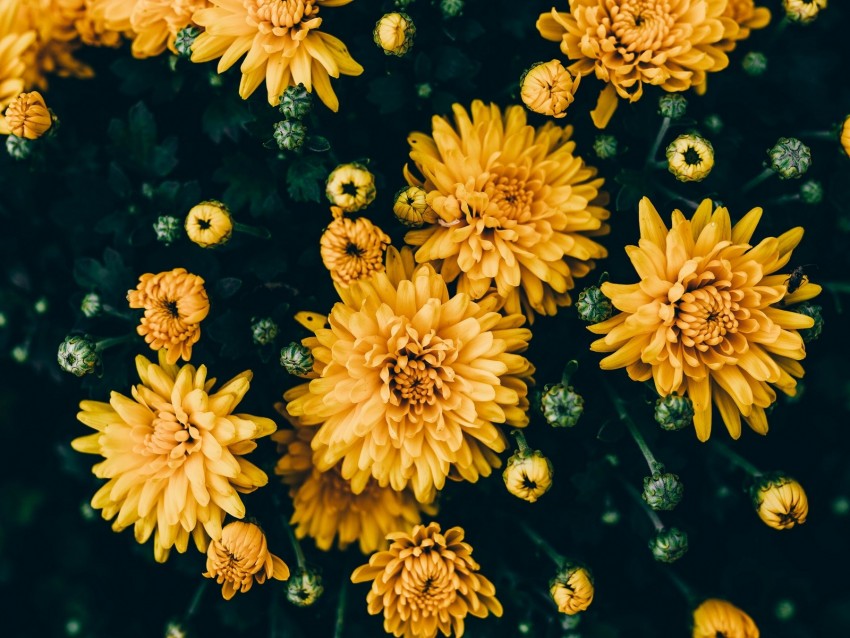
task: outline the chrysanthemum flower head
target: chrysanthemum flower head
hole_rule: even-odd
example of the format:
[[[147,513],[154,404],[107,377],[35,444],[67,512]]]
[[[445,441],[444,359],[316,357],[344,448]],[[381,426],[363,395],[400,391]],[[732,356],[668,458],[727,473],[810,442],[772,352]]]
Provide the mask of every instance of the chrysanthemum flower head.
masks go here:
[[[729,37],[720,41],[717,45],[721,50],[730,51],[736,47],[738,41],[748,38],[752,30],[766,27],[771,19],[771,13],[769,9],[764,7],[755,7],[755,0],[728,0],[723,16],[732,19],[738,26],[737,32],[731,33]]]
[[[244,517],[245,509],[238,493],[249,493],[267,483],[267,475],[243,457],[257,447],[254,440],[270,434],[277,428],[269,418],[232,413],[248,390],[252,374],[247,370],[227,382],[214,392],[215,378],[208,379],[206,367],[168,365],[162,352],[157,366],[141,355],[136,358],[136,366],[141,382],[132,388],[132,398],[112,391],[109,403],[82,400],[77,418],[97,432],[75,439],[71,444],[76,451],[104,456],[93,468],[95,476],[108,480],[93,497],[91,507],[102,510],[104,519],[115,519],[112,528],[117,532],[133,525],[137,542],[144,543],[154,534],[154,555],[157,561],[164,562],[173,546],[180,552],[186,551],[190,535],[200,551],[206,551],[209,539],[221,540],[223,516]]]
[[[185,220],[184,227],[189,238],[192,242],[203,248],[217,247],[227,243],[232,235],[234,224],[228,208],[223,203],[213,200],[207,200],[199,203],[191,208]]]
[[[549,583],[550,595],[561,613],[568,615],[573,615],[585,610],[589,607],[593,600],[595,591],[593,578],[590,572],[586,567],[572,563],[568,563],[562,567],[556,575]]]
[[[141,276],[137,288],[128,292],[128,300],[131,308],[143,308],[145,312],[137,331],[154,350],[165,349],[167,363],[174,364],[182,357],[187,362],[191,357],[192,347],[200,338],[200,323],[209,313],[209,299],[201,277],[187,272],[183,267],[155,274],[148,273]]]
[[[727,638],[759,638],[760,632],[754,622],[745,612],[726,601],[718,599],[706,599],[693,611],[693,638],[716,638],[721,635]]]
[[[572,127],[561,128],[550,122],[536,129],[526,123],[526,109],[517,105],[501,111],[497,105],[474,101],[470,113],[459,104],[453,106],[455,126],[441,116],[432,118],[433,134],[413,133],[409,136],[410,157],[424,179],[420,180],[405,166],[405,176],[409,184],[421,186],[428,193],[427,201],[437,216],[436,222],[406,233],[405,242],[417,247],[416,260],[421,263],[430,261],[447,282],[458,281],[458,290],[478,300],[495,285],[508,313],[525,312],[531,321],[534,314],[554,315],[559,307],[571,304],[570,291],[575,285],[574,278],[586,275],[595,265],[593,260],[607,256],[606,250],[591,238],[608,233],[606,196],[599,191],[604,181],[574,153],[575,143],[571,141]]]
[[[5,112],[5,123],[12,135],[32,140],[37,139],[49,130],[53,123],[53,118],[40,92],[34,91],[29,93],[22,93],[11,101]]]
[[[365,217],[354,219],[346,218],[338,207],[332,207],[334,219],[325,230],[320,239],[320,251],[323,263],[330,272],[333,280],[342,285],[348,285],[352,282],[384,269],[384,252],[390,243],[390,237]]]
[[[442,533],[439,523],[433,522],[426,526],[416,525],[410,533],[399,531],[386,536],[391,543],[390,549],[373,554],[368,564],[356,568],[351,577],[353,583],[373,581],[367,598],[368,612],[373,615],[384,613],[384,631],[397,637],[412,638],[435,638],[439,632],[443,635],[461,637],[464,633],[466,615],[483,618],[491,614],[500,618],[503,607],[495,597],[495,588],[489,580],[478,573],[480,567],[471,557],[472,547],[463,541],[465,530],[456,526]]]
[[[248,98],[265,79],[269,104],[276,106],[285,88],[301,83],[309,91],[315,91],[324,104],[333,111],[338,111],[338,100],[329,80],[343,75],[358,76],[364,70],[351,56],[346,47],[338,38],[318,30],[322,23],[319,13],[322,7],[336,7],[348,4],[350,0],[209,0],[213,6],[196,12],[192,19],[206,30],[193,43],[192,62],[204,62],[219,58],[218,72],[222,73],[247,53],[241,65],[242,78],[239,91],[241,98]]]
[[[209,545],[207,552],[206,571],[203,576],[215,579],[218,584],[222,585],[222,597],[228,601],[238,592],[248,592],[254,583],[263,584],[267,579],[286,580],[290,577],[289,567],[277,556],[269,552],[265,535],[258,525],[248,522],[234,521],[222,528],[220,539],[214,539]]]
[[[121,44],[123,33],[108,28],[103,17],[96,15],[97,7],[102,4],[104,0],[56,0],[56,7],[64,22],[71,25],[82,43],[91,46],[117,47]],[[126,0],[127,5],[135,0]]]
[[[710,438],[713,402],[733,439],[740,437],[742,418],[757,433],[766,434],[768,426],[765,410],[776,400],[775,388],[791,396],[796,393],[796,378],[803,377],[804,344],[798,330],[813,326],[813,318],[782,307],[819,295],[820,286],[807,282],[788,294],[789,273],[780,273],[803,236],[803,229],[798,227],[754,245],[750,243],[763,209],[754,208],[733,226],[726,208],[714,208],[710,199],[702,202],[690,220],[675,209],[669,230],[646,197],[639,204],[640,245],[625,248],[641,282],[627,285],[604,282],[602,290],[619,312],[607,321],[587,327],[594,333],[606,336],[592,343],[593,351],[611,353],[599,363],[606,370],[625,367],[633,381],[653,380],[659,396],[686,394],[693,402],[695,432],[701,441]]]
[[[523,427],[527,424],[527,385],[534,368],[522,354],[531,335],[521,315],[496,313],[498,301],[492,296],[475,303],[466,292],[450,296],[446,282],[430,265],[415,267],[409,250],[400,253],[390,246],[385,271],[351,283],[349,287],[336,286],[341,299],[330,312],[328,328],[315,329],[315,336],[301,342],[312,350],[317,378],[305,385],[307,390],[288,402],[287,411],[307,426],[322,423],[312,441],[315,465],[323,472],[341,462],[340,471],[356,495],[362,492],[372,476],[380,486],[401,490],[411,485],[418,501],[430,504],[449,476],[473,482],[501,464],[497,454],[506,448],[506,437],[498,426]]]
[[[36,33],[33,29],[18,30],[16,18],[18,14],[19,0],[0,0],[0,112],[5,111],[6,106],[25,89],[24,75],[27,69],[23,54],[31,48],[36,38]],[[0,117],[0,134],[10,133],[4,119]]]
[[[581,78],[580,74],[574,78],[563,66],[559,60],[554,59],[548,62],[541,62],[534,65],[525,72],[520,80],[521,99],[529,110],[545,115],[561,118],[565,117],[567,109],[574,100]]]

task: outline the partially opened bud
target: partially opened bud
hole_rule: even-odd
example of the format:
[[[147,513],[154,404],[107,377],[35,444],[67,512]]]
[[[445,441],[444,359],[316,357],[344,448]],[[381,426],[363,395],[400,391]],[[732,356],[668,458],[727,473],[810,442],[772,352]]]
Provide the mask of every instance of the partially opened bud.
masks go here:
[[[508,460],[503,475],[503,479],[509,492],[515,496],[532,503],[549,490],[552,484],[553,474],[553,467],[550,460],[542,454],[540,450],[519,449]]]
[[[588,569],[580,565],[567,563],[549,583],[549,591],[560,612],[569,615],[575,614],[587,609],[592,602],[594,595],[594,585],[592,576]]]
[[[301,378],[308,378],[313,369],[314,359],[309,348],[297,342],[291,342],[290,344],[282,348],[280,352],[280,364],[288,373]]]
[[[688,551],[688,538],[685,532],[674,527],[659,530],[649,542],[649,546],[655,560],[660,562],[671,563],[681,558]]]
[[[287,582],[286,595],[288,601],[297,606],[302,607],[307,607],[312,605],[316,602],[323,592],[323,586],[321,577],[318,571],[304,568],[296,570]]]
[[[79,377],[95,372],[101,364],[101,360],[97,350],[96,344],[90,337],[83,335],[67,336],[60,345],[57,354],[58,363],[63,370]]]
[[[374,42],[388,55],[403,56],[411,49],[416,31],[415,25],[409,16],[403,12],[394,12],[386,14],[379,19],[373,31]]]
[[[51,128],[53,121],[52,115],[49,111],[43,98],[39,92],[35,91],[28,93],[22,93],[10,102],[5,112],[6,123],[12,135],[30,140],[38,139]]]
[[[233,221],[229,211],[223,203],[213,200],[209,200],[200,203],[191,208],[185,220],[185,229],[190,240],[202,248],[210,248],[220,246],[229,241],[233,231]]]
[[[775,473],[761,478],[751,489],[751,494],[754,506],[759,516],[768,526],[779,530],[790,529],[796,525],[805,523],[808,515],[808,502],[806,494],[799,482],[785,475]]]
[[[717,638],[721,636],[732,638],[759,638],[760,632],[751,618],[744,612],[727,601],[716,599],[706,599],[693,611],[693,633],[692,638]]]
[[[573,103],[580,81],[581,75],[572,76],[559,60],[554,59],[548,62],[539,62],[525,71],[520,80],[521,98],[528,109],[534,112],[559,118],[564,117],[569,106]]]

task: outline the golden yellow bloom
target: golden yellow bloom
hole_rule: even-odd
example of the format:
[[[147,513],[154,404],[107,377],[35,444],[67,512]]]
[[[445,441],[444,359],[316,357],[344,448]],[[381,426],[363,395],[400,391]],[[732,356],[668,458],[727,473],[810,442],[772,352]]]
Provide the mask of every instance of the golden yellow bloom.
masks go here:
[[[558,574],[550,581],[549,586],[550,595],[558,608],[559,612],[569,615],[573,615],[587,609],[593,600],[595,590],[592,576],[586,568],[578,565],[568,564],[560,570]]]
[[[408,52],[412,46],[416,30],[415,25],[407,14],[403,12],[394,12],[386,14],[379,19],[373,32],[373,38],[376,44],[388,55],[402,56]]]
[[[137,288],[128,292],[128,300],[131,308],[144,308],[145,312],[137,331],[154,350],[166,349],[166,362],[173,364],[182,357],[186,361],[190,360],[192,347],[200,338],[200,323],[209,313],[209,302],[202,277],[188,273],[183,267],[171,270],[155,274],[148,273],[141,276]]]
[[[503,479],[509,492],[515,496],[532,503],[549,490],[552,484],[554,470],[551,461],[538,450],[520,449],[508,459],[503,475]]]
[[[276,106],[285,88],[301,83],[309,91],[315,91],[324,104],[333,111],[338,111],[338,100],[331,86],[330,79],[341,75],[358,76],[364,70],[350,55],[345,45],[337,38],[318,30],[322,23],[319,13],[321,7],[336,7],[348,4],[350,0],[211,0],[212,7],[198,11],[192,16],[195,22],[206,29],[193,43],[192,62],[204,62],[219,58],[218,72],[222,73],[233,65],[243,54],[247,53],[240,68],[242,75],[239,92],[242,98],[249,97],[265,79],[269,104]]]
[[[840,134],[840,142],[843,149],[846,155],[850,158],[850,114],[845,119],[842,126]]]
[[[331,203],[346,213],[358,211],[372,203],[376,196],[375,179],[373,174],[364,166],[358,163],[348,163],[337,166],[329,175],[326,184],[326,196]]]
[[[202,248],[216,247],[225,244],[231,237],[233,230],[233,221],[228,209],[223,203],[213,200],[209,200],[200,203],[191,208],[185,220],[185,229],[190,240]]]
[[[806,24],[811,22],[816,19],[820,11],[827,8],[828,0],[783,0],[783,6],[787,16],[790,20]]]
[[[82,43],[91,46],[119,47],[122,42],[122,33],[108,28],[103,17],[95,15],[97,6],[103,4],[104,0],[56,0],[56,7],[64,22],[72,26]]]
[[[220,540],[225,513],[239,519],[245,516],[245,508],[237,492],[248,493],[267,483],[266,474],[242,457],[257,448],[254,440],[273,433],[277,426],[270,419],[246,414],[231,414],[249,389],[252,372],[242,372],[212,393],[215,379],[207,379],[206,367],[168,365],[161,351],[158,366],[142,356],[136,357],[136,367],[141,383],[132,387],[132,399],[113,391],[109,403],[82,400],[77,419],[98,432],[73,440],[72,447],[79,452],[102,455],[105,460],[92,467],[94,475],[110,480],[98,490],[91,502],[92,508],[101,509],[105,520],[115,518],[112,529],[119,532],[133,524],[137,542],[144,543],[154,532],[154,554],[157,561],[164,563],[173,545],[180,552],[186,552],[190,533],[199,551],[206,551],[208,539]]]
[[[347,480],[341,476],[339,465],[321,473],[313,464],[311,442],[317,427],[300,426],[286,414],[284,406],[279,404],[280,411],[296,426],[294,430],[280,430],[272,436],[283,453],[274,470],[290,488],[289,494],[293,501],[294,512],[290,520],[297,538],[312,537],[318,548],[324,551],[330,550],[336,538],[340,551],[357,542],[362,553],[369,554],[385,546],[385,536],[392,532],[409,528],[421,522],[420,510],[432,515],[436,514],[436,506],[418,504],[411,490],[397,491],[387,487],[380,487],[374,479],[369,479],[363,491],[358,494],[353,493]],[[285,400],[290,400],[305,388],[300,386],[284,395]]]
[[[268,551],[266,538],[261,528],[255,524],[236,521],[228,524],[221,531],[221,538],[210,543],[207,552],[206,571],[202,576],[215,579],[217,584],[222,585],[222,597],[228,601],[238,592],[244,593],[251,589],[253,583],[262,584],[269,578],[286,581],[290,575],[290,570],[283,560]]]
[[[573,154],[572,127],[561,128],[550,122],[537,129],[526,124],[526,110],[520,106],[509,106],[503,114],[496,105],[473,101],[470,114],[459,104],[453,106],[456,128],[439,115],[432,118],[433,137],[416,132],[409,135],[410,157],[425,179],[421,182],[405,166],[405,176],[409,184],[421,186],[428,192],[428,202],[438,217],[437,223],[407,233],[404,241],[419,248],[416,253],[417,262],[432,262],[447,282],[458,280],[458,290],[476,300],[486,295],[494,283],[508,313],[525,312],[531,322],[535,313],[554,316],[559,306],[570,305],[574,278],[586,275],[596,264],[591,260],[606,257],[608,251],[589,237],[607,234],[607,196],[598,192],[604,180],[595,177],[597,171]]]
[[[36,39],[36,33],[32,30],[18,31],[16,17],[18,13],[19,0],[0,0],[0,112],[4,111],[7,105],[17,96],[23,92],[25,87],[24,76],[27,67],[24,58],[25,52],[30,49]],[[4,118],[0,117],[0,134],[10,134]]]
[[[738,26],[738,31],[720,41],[717,45],[722,51],[731,51],[736,47],[737,41],[748,38],[752,30],[766,27],[771,19],[770,9],[763,7],[755,7],[754,0],[728,0],[723,16],[732,19]]]
[[[365,217],[354,220],[344,217],[339,207],[332,207],[334,219],[325,230],[320,239],[320,251],[324,265],[330,272],[333,280],[344,286],[384,269],[384,252],[392,239]]]
[[[728,59],[717,43],[735,37],[739,26],[733,19],[724,15],[728,0],[683,0],[673,3],[663,0],[569,0],[569,12],[558,12],[555,8],[539,16],[536,26],[543,38],[560,43],[561,52],[574,62],[567,68],[574,74],[587,75],[591,73],[608,85],[600,96],[599,113],[594,116],[596,125],[603,129],[616,107],[617,95],[633,103],[642,97],[644,84],[657,85],[667,91],[682,91],[705,84],[707,72],[717,72],[728,66]]]
[[[463,636],[466,615],[483,618],[491,613],[499,618],[502,614],[502,606],[495,597],[495,587],[488,579],[477,573],[480,567],[471,557],[472,547],[463,541],[464,529],[455,526],[443,534],[438,523],[433,522],[426,526],[416,525],[411,533],[397,532],[386,536],[391,543],[389,550],[373,554],[368,564],[356,568],[351,577],[353,583],[373,581],[367,598],[368,611],[372,616],[384,612],[384,632],[397,637],[412,638],[435,638],[439,630],[444,636]]]
[[[751,618],[744,612],[727,601],[716,599],[706,599],[693,611],[693,638],[717,638],[721,635],[725,638],[759,638],[759,630]]]
[[[763,478],[754,486],[752,492],[754,505],[759,516],[768,526],[779,530],[792,528],[796,525],[805,523],[808,513],[808,502],[806,494],[799,482],[786,476],[780,475],[772,475]]]
[[[714,150],[712,145],[708,140],[697,134],[685,134],[677,137],[667,146],[666,153],[669,172],[673,174],[677,180],[684,182],[693,181],[701,181],[707,177],[714,165]]]
[[[521,98],[524,104],[532,111],[557,118],[565,117],[567,109],[574,100],[581,78],[580,74],[574,78],[563,66],[559,60],[554,59],[548,62],[540,62],[528,69],[523,75],[520,81]]]
[[[342,460],[340,472],[356,495],[362,492],[372,476],[379,484],[401,491],[411,484],[418,501],[430,504],[449,476],[473,482],[501,464],[497,454],[506,448],[506,437],[497,424],[523,428],[528,422],[527,384],[535,368],[520,353],[526,349],[531,335],[520,314],[502,315],[492,309],[498,305],[493,295],[477,303],[463,292],[450,297],[445,280],[428,265],[415,267],[409,250],[400,253],[389,246],[385,271],[336,289],[342,301],[332,308],[329,328],[315,329],[315,335],[301,342],[312,351],[317,378],[304,385],[307,390],[289,402],[286,411],[307,426],[322,423],[312,442],[315,466],[325,472]]]
[[[32,140],[37,139],[49,130],[52,124],[52,117],[40,92],[35,91],[30,93],[22,93],[11,101],[5,112],[5,119],[8,129],[12,135]]]
[[[418,186],[408,186],[401,189],[396,193],[393,206],[393,211],[397,219],[405,225],[412,227],[420,227],[425,223],[435,223],[437,218],[435,214],[427,202],[427,194],[424,189]]]
[[[695,431],[701,442],[710,438],[713,401],[733,439],[741,436],[741,416],[755,432],[766,434],[768,426],[765,410],[777,399],[774,387],[791,396],[796,393],[796,378],[803,377],[804,344],[798,330],[813,326],[813,318],[779,307],[814,298],[822,288],[808,281],[788,295],[789,274],[778,272],[789,262],[792,252],[802,238],[804,229],[797,227],[776,238],[768,237],[753,247],[750,242],[763,210],[755,207],[733,227],[726,208],[713,209],[711,200],[704,200],[689,220],[678,209],[673,212],[671,229],[667,228],[647,197],[639,204],[640,244],[625,249],[642,282],[628,285],[605,282],[600,289],[620,312],[604,322],[588,326],[592,332],[606,336],[592,343],[593,351],[612,353],[599,363],[605,371],[625,367],[633,381],[653,380],[659,396],[686,394],[693,402]]]

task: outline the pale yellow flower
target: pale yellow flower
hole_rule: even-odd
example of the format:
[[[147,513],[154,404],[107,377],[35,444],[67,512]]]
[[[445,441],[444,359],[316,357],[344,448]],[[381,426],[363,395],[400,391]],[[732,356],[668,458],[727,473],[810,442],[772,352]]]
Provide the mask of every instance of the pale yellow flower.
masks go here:
[[[693,631],[692,638],[717,638],[721,635],[725,638],[759,638],[760,632],[751,618],[744,612],[727,601],[716,599],[706,599],[693,611]]]
[[[701,181],[707,177],[714,165],[714,150],[712,144],[702,136],[695,134],[685,134],[677,137],[667,146],[666,153],[669,172],[673,174],[677,180],[684,182],[695,181]]]
[[[326,182],[326,195],[331,204],[339,208],[346,213],[358,211],[366,207],[374,201],[376,194],[375,177],[364,165],[355,162],[338,165],[329,175]]]
[[[828,0],[783,0],[783,4],[787,17],[793,21],[805,24],[809,23],[816,19],[820,11],[827,8]]]
[[[503,472],[503,477],[507,490],[515,496],[532,503],[536,501],[549,490],[552,484],[554,471],[551,461],[538,450],[520,450],[510,456]]]
[[[565,117],[567,109],[574,100],[581,78],[580,74],[574,78],[563,66],[559,60],[555,59],[548,62],[540,62],[528,69],[523,75],[520,81],[521,98],[524,104],[532,111],[557,118]]]
[[[415,25],[407,14],[402,12],[387,13],[379,19],[373,32],[373,38],[376,44],[388,55],[402,56],[408,52],[412,46],[416,30]]]
[[[203,248],[220,246],[229,241],[233,231],[233,221],[228,209],[223,203],[213,200],[208,200],[195,205],[188,213],[184,225],[187,235],[192,242]]]

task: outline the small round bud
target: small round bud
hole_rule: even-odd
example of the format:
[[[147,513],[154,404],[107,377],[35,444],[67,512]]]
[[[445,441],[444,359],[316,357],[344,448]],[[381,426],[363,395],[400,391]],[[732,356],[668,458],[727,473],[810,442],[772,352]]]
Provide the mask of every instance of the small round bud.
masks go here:
[[[164,634],[164,638],[188,638],[189,632],[183,624],[177,621],[170,621],[166,626]]]
[[[167,246],[174,242],[180,236],[181,226],[181,221],[176,217],[168,215],[161,215],[153,225],[157,240]]]
[[[394,3],[396,7],[403,9],[405,8],[414,2],[414,0],[395,0]]]
[[[670,143],[666,150],[666,156],[668,163],[668,169],[680,182],[701,181],[707,177],[714,165],[714,150],[712,144],[702,136],[695,134],[685,134],[679,136]]]
[[[821,10],[827,8],[827,0],[783,0],[783,6],[785,10],[787,18],[792,21],[803,24],[807,24],[815,20]]]
[[[193,206],[188,213],[184,223],[184,227],[189,239],[201,248],[214,248],[226,244],[231,238],[234,225],[229,209],[221,202],[214,200],[207,200]]]
[[[576,425],[583,411],[583,399],[572,387],[559,383],[544,386],[540,401],[540,408],[543,416],[549,425],[556,427],[572,427]]]
[[[503,475],[503,479],[508,491],[515,496],[532,503],[549,490],[552,484],[554,470],[551,461],[538,450],[519,449],[508,459]]]
[[[768,152],[771,168],[783,179],[799,178],[809,169],[812,160],[810,149],[798,139],[782,137],[777,142]]]
[[[309,569],[297,569],[290,577],[286,584],[286,596],[288,601],[297,606],[302,607],[307,607],[313,605],[323,593],[323,586],[321,577],[318,571]]]
[[[751,51],[746,54],[742,60],[742,68],[747,74],[753,77],[757,77],[762,75],[766,72],[768,63],[767,58],[763,53],[755,51]]]
[[[566,563],[549,582],[550,595],[561,613],[569,615],[576,614],[587,609],[592,602],[594,595],[594,587],[593,578],[590,572],[586,567],[572,563]]]
[[[21,344],[12,348],[10,355],[13,360],[18,363],[25,363],[28,358],[29,352],[28,345]]]
[[[8,322],[8,320],[5,314],[6,313],[0,312],[0,328],[2,328],[6,326]]]
[[[663,116],[674,120],[682,117],[686,114],[688,102],[681,94],[675,93],[669,93],[659,97],[658,108],[658,113]]]
[[[455,17],[461,14],[464,6],[464,0],[440,0],[440,9],[444,18],[446,19]]]
[[[49,303],[45,297],[42,297],[37,300],[33,306],[33,308],[36,314],[41,315],[45,314],[49,308]]]
[[[656,561],[667,563],[672,563],[684,556],[688,549],[688,538],[686,533],[674,527],[670,527],[657,532],[650,541],[648,545]]]
[[[654,510],[662,510],[666,511],[673,510],[682,499],[684,491],[684,487],[678,476],[671,473],[656,473],[651,476],[645,477],[643,481],[643,489],[642,496],[645,502]]]
[[[6,150],[11,158],[17,160],[23,160],[27,158],[32,154],[33,148],[33,144],[31,141],[24,138],[13,135],[9,135],[6,140]]]
[[[724,126],[723,120],[716,114],[711,114],[704,119],[703,124],[706,130],[713,134],[719,134],[723,130]]]
[[[416,85],[416,93],[418,97],[422,99],[426,99],[430,97],[432,93],[433,89],[431,85],[427,83],[420,83]]]
[[[594,151],[598,158],[603,160],[612,158],[616,156],[618,152],[618,145],[617,138],[612,135],[597,135],[594,141],[593,146]]]
[[[278,146],[282,150],[296,151],[301,148],[307,136],[307,127],[300,121],[296,119],[288,119],[274,123],[274,138]]]
[[[609,299],[604,295],[599,287],[592,286],[585,289],[579,294],[575,307],[580,318],[585,321],[591,323],[598,323],[607,319],[612,315],[613,308]]]
[[[815,205],[822,202],[824,193],[822,185],[819,181],[813,180],[808,180],[801,185],[799,193],[802,202],[811,205]]]
[[[195,40],[201,33],[201,29],[192,25],[189,25],[178,31],[175,39],[174,46],[179,56],[183,58],[190,58],[192,54],[192,46]]]
[[[669,431],[676,431],[692,425],[694,414],[693,404],[689,397],[672,394],[665,397],[659,398],[656,402],[654,415],[655,419],[662,429]]]
[[[254,318],[251,325],[252,337],[255,344],[263,346],[272,343],[276,337],[278,332],[278,325],[270,318]]]
[[[374,200],[376,195],[375,176],[362,164],[355,162],[338,165],[328,176],[326,184],[326,196],[332,205],[339,207],[345,213],[356,212],[370,205]]]
[[[568,107],[573,103],[581,78],[580,74],[573,77],[557,58],[547,62],[537,62],[524,72],[520,79],[520,88],[521,98],[526,107],[533,112],[557,118],[565,118]]]
[[[814,320],[814,325],[810,328],[799,330],[800,335],[806,343],[812,342],[819,338],[823,328],[824,322],[822,315],[822,306],[805,302],[792,309],[798,313],[810,317]]]
[[[796,615],[796,607],[793,601],[786,599],[780,599],[776,604],[774,608],[774,613],[777,619],[783,621],[791,620]]]
[[[72,617],[67,620],[65,624],[65,632],[67,636],[72,637],[79,635],[83,628],[81,621],[77,618]]]
[[[839,134],[839,142],[846,156],[850,158],[850,114],[842,122]]]
[[[750,491],[754,507],[762,521],[770,527],[780,530],[789,529],[797,525],[805,523],[808,513],[808,502],[806,494],[799,482],[787,476],[777,473],[773,473],[764,476],[755,483]]]
[[[393,210],[396,217],[402,224],[415,228],[420,227],[427,222],[432,223],[436,220],[436,216],[430,207],[427,202],[425,190],[418,186],[408,186],[397,191],[394,197]]]
[[[615,509],[609,508],[604,511],[601,516],[601,520],[604,524],[609,525],[614,525],[618,524],[621,519],[621,513]]]
[[[280,365],[290,374],[302,378],[308,378],[313,369],[314,360],[312,355],[310,349],[297,342],[292,342],[280,350]]]
[[[81,516],[84,520],[89,522],[94,521],[99,519],[100,517],[99,513],[92,507],[89,501],[84,501],[80,504],[79,511]]]
[[[843,495],[835,498],[831,504],[833,514],[837,516],[847,516],[850,512],[850,499]]]
[[[293,86],[289,86],[280,97],[279,110],[287,119],[301,119],[310,113],[312,108],[313,98],[312,94],[305,87],[302,82]]]
[[[33,140],[37,139],[47,132],[53,124],[53,117],[46,105],[43,96],[37,91],[22,93],[10,101],[5,111],[5,121],[11,136]]]
[[[383,15],[376,23],[373,33],[373,40],[383,51],[386,55],[403,56],[411,49],[416,32],[416,28],[409,15],[403,12],[394,12]]]
[[[100,357],[97,351],[95,342],[88,336],[75,335],[66,337],[59,347],[57,355],[57,361],[63,370],[79,377],[95,372],[101,365]]]
[[[102,310],[102,305],[100,297],[97,293],[91,292],[84,296],[81,302],[80,309],[83,315],[87,318],[93,318],[100,314]]]

